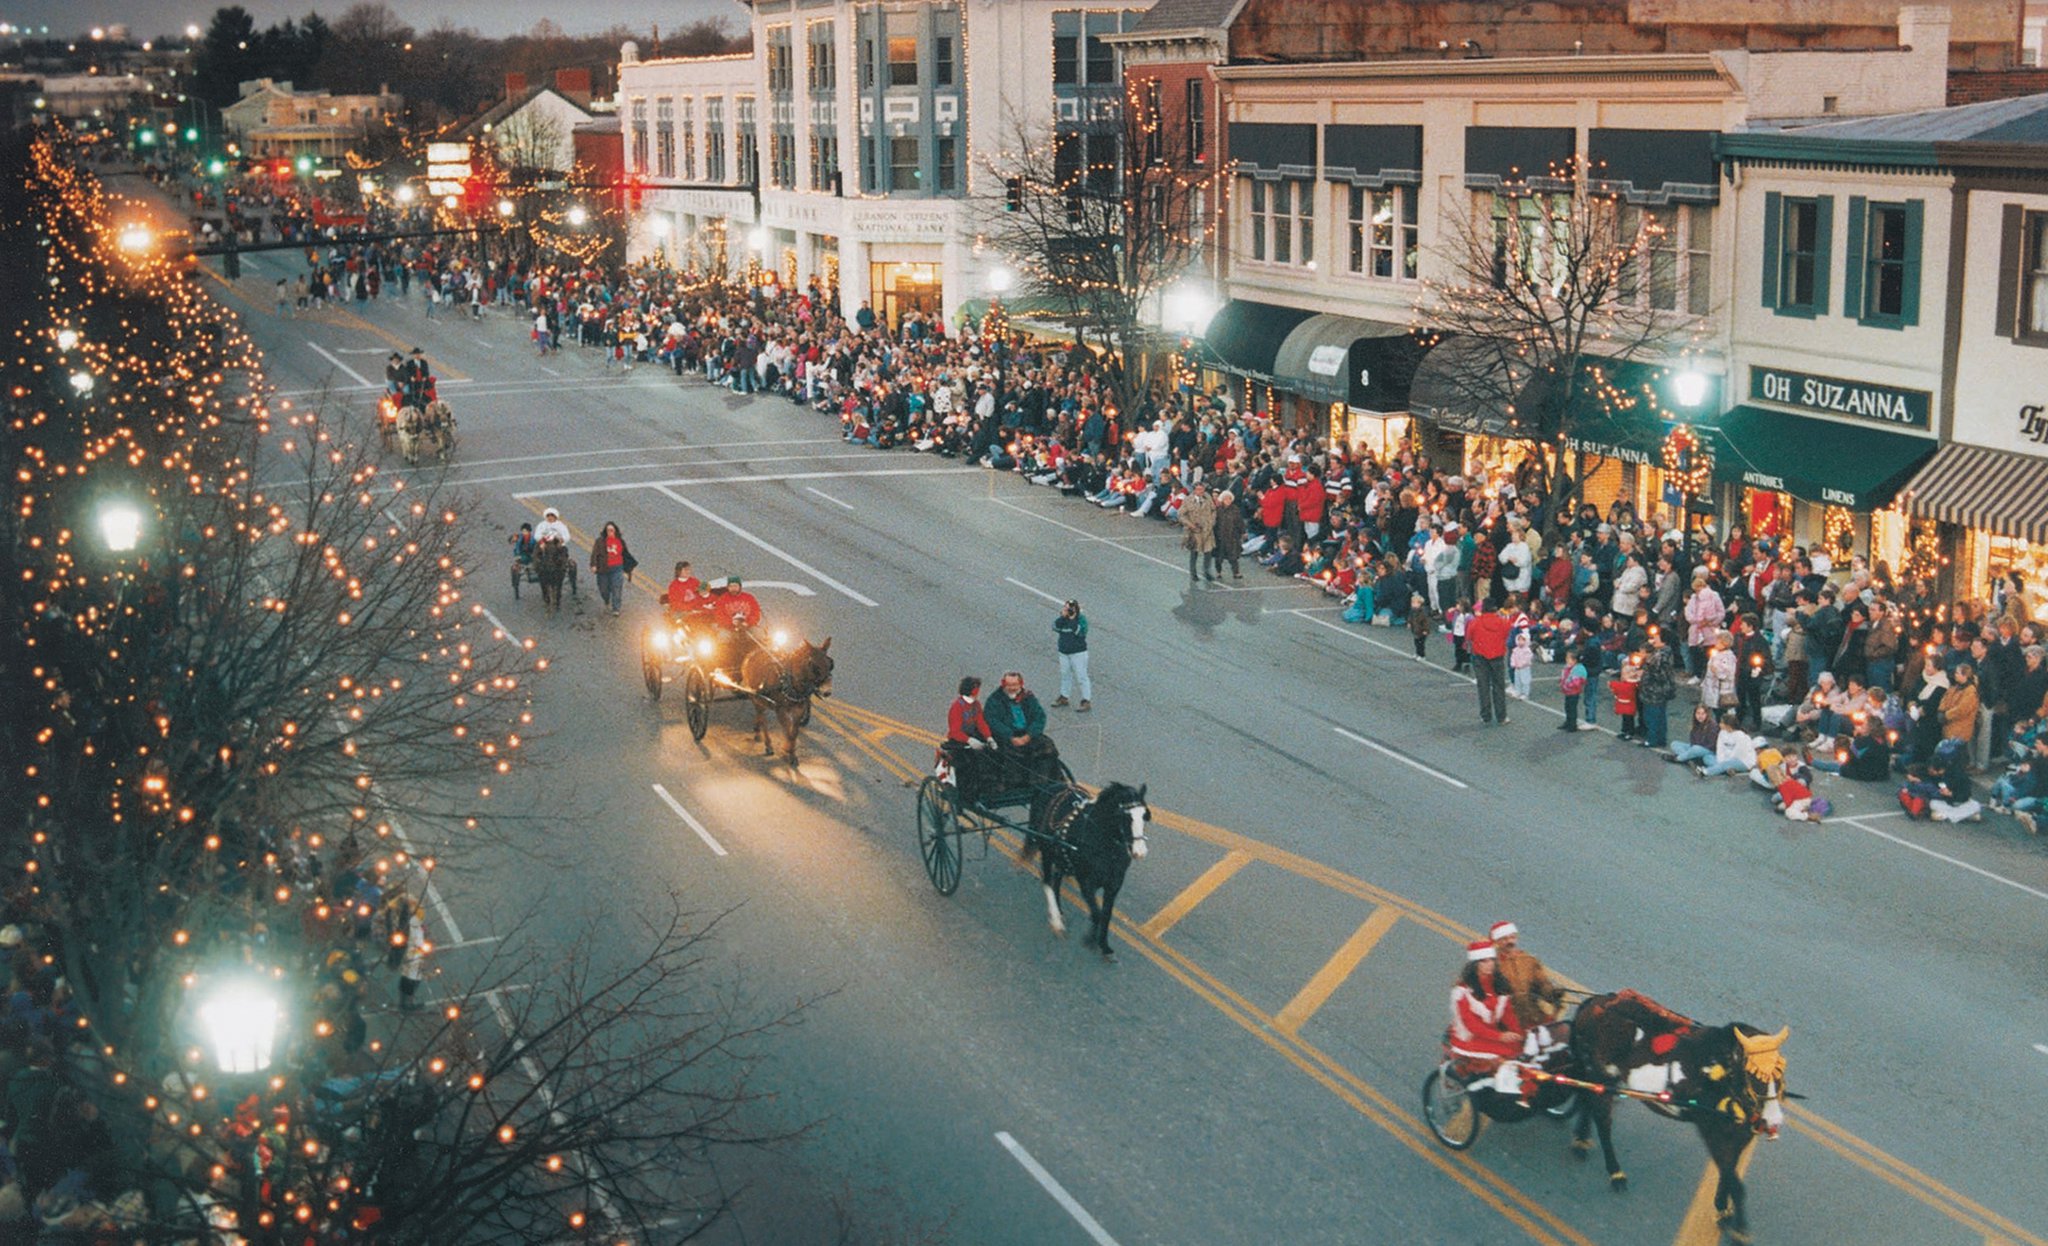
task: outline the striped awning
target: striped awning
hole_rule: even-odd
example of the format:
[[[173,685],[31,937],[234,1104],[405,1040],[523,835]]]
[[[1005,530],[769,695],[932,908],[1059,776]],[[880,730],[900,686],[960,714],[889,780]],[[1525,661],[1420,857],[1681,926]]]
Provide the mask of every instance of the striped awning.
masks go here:
[[[2048,458],[1954,443],[1943,446],[1903,489],[1899,500],[1908,513],[1959,525],[1990,530],[2037,544],[2048,543]]]

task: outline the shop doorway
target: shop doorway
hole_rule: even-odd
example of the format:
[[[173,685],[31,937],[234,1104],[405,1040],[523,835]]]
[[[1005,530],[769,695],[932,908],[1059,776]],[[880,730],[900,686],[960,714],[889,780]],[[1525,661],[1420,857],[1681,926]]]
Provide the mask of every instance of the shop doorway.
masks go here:
[[[900,329],[905,314],[916,310],[934,323],[942,316],[943,286],[939,265],[935,263],[878,262],[871,264],[870,285],[874,307],[887,327],[892,330]]]

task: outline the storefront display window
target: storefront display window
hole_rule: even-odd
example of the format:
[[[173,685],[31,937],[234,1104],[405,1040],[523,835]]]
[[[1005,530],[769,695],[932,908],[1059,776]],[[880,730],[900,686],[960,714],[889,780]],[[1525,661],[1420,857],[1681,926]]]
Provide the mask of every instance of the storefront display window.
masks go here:
[[[1993,533],[1972,532],[1968,559],[1973,573],[1968,583],[1969,595],[1985,599],[1993,577],[2017,571],[2026,587],[2035,621],[2048,623],[2048,587],[2048,545],[2033,544],[2020,539]]]

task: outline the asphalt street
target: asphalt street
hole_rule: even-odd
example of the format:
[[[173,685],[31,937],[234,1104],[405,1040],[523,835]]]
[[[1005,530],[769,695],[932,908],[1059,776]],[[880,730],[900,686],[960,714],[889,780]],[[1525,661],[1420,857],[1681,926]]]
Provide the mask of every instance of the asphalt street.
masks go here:
[[[740,1212],[713,1241],[825,1241],[835,1191],[877,1239],[888,1225],[938,1228],[958,1243],[1711,1242],[1702,1149],[1692,1131],[1624,1106],[1616,1133],[1632,1188],[1611,1196],[1598,1164],[1575,1163],[1555,1122],[1492,1127],[1465,1156],[1438,1147],[1417,1116],[1418,1086],[1435,1062],[1462,939],[1507,916],[1556,970],[1598,990],[1631,986],[1704,1021],[1791,1027],[1789,1086],[1809,1097],[1749,1168],[1751,1222],[1762,1242],[2048,1243],[2034,1124],[2048,1114],[2048,979],[2039,950],[2048,886],[2038,847],[2000,826],[1939,827],[1898,818],[1886,791],[1833,782],[1834,819],[1798,827],[1766,814],[1756,788],[1702,780],[1602,734],[1560,734],[1551,672],[1506,728],[1481,728],[1470,683],[1409,653],[1408,635],[1343,625],[1328,597],[1250,569],[1241,585],[1190,590],[1174,533],[950,460],[847,447],[830,420],[782,400],[742,397],[647,366],[622,374],[576,346],[539,359],[513,313],[427,321],[417,299],[280,319],[269,288],[296,260],[248,256],[239,284],[206,278],[247,320],[285,396],[368,413],[386,350],[423,346],[462,425],[454,476],[468,493],[475,599],[553,662],[536,698],[543,736],[504,792],[516,844],[448,865],[444,898],[472,941],[535,911],[542,926],[592,912],[630,919],[677,890],[697,912],[724,912],[721,973],[764,1009],[810,1001],[765,1070],[781,1119],[819,1126],[789,1154],[727,1161]],[[1053,711],[1052,732],[1082,782],[1146,782],[1159,823],[1120,900],[1116,965],[1049,933],[1042,896],[1001,835],[948,899],[925,880],[914,839],[913,792],[958,676],[1020,667],[1048,703],[1057,685],[1051,620],[1063,598],[1078,597],[1092,621],[1096,712]],[[691,743],[676,688],[655,703],[641,685],[637,646],[669,564],[684,557],[705,574],[745,573],[772,623],[832,644],[837,681],[792,766],[760,756],[744,705],[718,704],[702,746]],[[585,602],[552,619],[506,584],[504,536],[552,503],[583,539],[614,519],[643,565],[622,619]]]

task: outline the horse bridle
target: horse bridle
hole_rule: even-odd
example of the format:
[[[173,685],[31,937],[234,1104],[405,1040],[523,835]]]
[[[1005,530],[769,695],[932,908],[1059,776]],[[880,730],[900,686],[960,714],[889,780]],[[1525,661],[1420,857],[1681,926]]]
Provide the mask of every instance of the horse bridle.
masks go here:
[[[1120,811],[1130,832],[1126,840],[1127,852],[1134,856],[1138,855],[1138,849],[1146,844],[1146,836],[1142,826],[1150,820],[1149,805],[1143,801],[1130,801],[1121,806]],[[1145,811],[1145,817],[1141,819],[1131,816],[1139,810]]]

